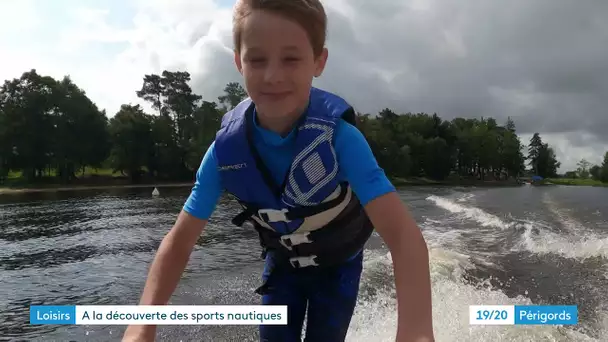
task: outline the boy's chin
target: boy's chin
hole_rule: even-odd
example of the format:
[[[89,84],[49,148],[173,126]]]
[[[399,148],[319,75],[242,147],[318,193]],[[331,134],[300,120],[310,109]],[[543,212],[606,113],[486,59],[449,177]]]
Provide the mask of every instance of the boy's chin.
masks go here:
[[[274,103],[270,104],[262,105],[263,106],[256,105],[258,111],[264,116],[268,118],[278,119],[279,118],[284,118],[297,111],[297,106],[292,105],[287,103]]]

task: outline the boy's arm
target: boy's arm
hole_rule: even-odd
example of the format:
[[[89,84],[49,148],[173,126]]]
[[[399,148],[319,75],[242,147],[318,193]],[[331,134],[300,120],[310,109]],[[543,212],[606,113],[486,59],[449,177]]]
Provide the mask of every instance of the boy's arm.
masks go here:
[[[139,305],[164,305],[168,303],[170,298],[177,286],[198,238],[202,233],[215,206],[221,194],[221,190],[217,168],[217,163],[214,157],[214,144],[212,144],[205,155],[197,172],[195,184],[174,225],[163,239],[151,265]],[[122,341],[153,341],[156,334],[156,326],[150,326],[133,325],[128,327]]]
[[[182,210],[179,215],[174,226],[163,239],[155,256],[150,268],[145,286],[140,300],[139,305],[166,305],[174,291],[189,260],[190,256],[195,244],[208,221],[200,219]]]
[[[369,202],[365,207],[367,213],[374,226],[387,245],[390,251],[394,269],[395,285],[397,291],[398,319],[397,342],[434,342],[432,320],[432,303],[428,251],[427,246],[420,230],[395,191],[381,196]]]
[[[207,220],[200,219],[182,210],[179,215],[175,224],[169,232],[163,239],[151,265],[140,301],[138,305],[166,305],[176,288],[183,272],[188,262],[195,243],[205,227]],[[152,325],[130,325],[126,330],[122,341],[154,341],[156,333],[156,326]]]
[[[431,287],[427,246],[419,228],[398,195],[394,187],[378,164],[363,134],[350,124],[343,121],[338,126],[335,144],[342,175],[348,180],[367,213],[374,226],[389,248],[393,263],[395,283],[397,294],[398,316],[397,342],[434,342],[432,322]]]

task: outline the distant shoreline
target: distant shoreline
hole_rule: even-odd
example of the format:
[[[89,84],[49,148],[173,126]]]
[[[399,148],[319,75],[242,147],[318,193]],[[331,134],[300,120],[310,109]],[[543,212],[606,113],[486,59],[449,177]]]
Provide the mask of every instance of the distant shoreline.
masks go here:
[[[567,178],[550,178],[545,180],[552,185],[573,186],[578,186],[601,187],[608,187],[608,183],[603,183],[599,180],[585,179],[575,178],[577,179]]]
[[[0,195],[26,193],[49,192],[92,190],[119,189],[140,188],[162,188],[193,187],[193,182],[167,182],[165,183],[125,184],[91,184],[67,185],[55,184],[43,186],[21,187],[0,187]],[[442,181],[436,181],[424,178],[410,178],[390,177],[391,182],[397,187],[418,186],[466,186],[489,187],[512,187],[523,186],[522,182],[514,180],[506,180],[498,181],[494,180],[456,179],[450,179]],[[593,186],[608,186],[599,182],[586,182],[574,180],[552,179],[547,179],[547,183],[541,185]]]
[[[109,182],[108,184],[87,184],[71,185],[51,184],[43,186],[19,187],[0,187],[0,195],[9,194],[48,192],[75,191],[88,190],[120,189],[137,188],[148,188],[152,189],[155,187],[161,188],[166,187],[191,187],[194,183],[178,182],[157,183],[135,184],[113,184]],[[392,183],[397,187],[408,186],[515,186],[522,185],[515,181],[488,181],[466,180],[457,180],[435,181],[423,178],[409,178],[407,179],[395,177],[390,177]]]
[[[491,187],[510,187],[523,185],[523,183],[515,180],[487,180],[465,179],[448,179],[441,181],[437,181],[424,178],[409,178],[391,177],[391,182],[396,186],[468,186]]]
[[[31,193],[42,192],[53,192],[70,191],[93,190],[118,189],[139,188],[147,188],[154,189],[155,187],[159,188],[176,187],[192,187],[194,183],[175,182],[177,183],[160,183],[156,184],[152,183],[148,184],[122,184],[118,185],[114,184],[100,185],[75,185],[71,186],[59,185],[51,185],[44,187],[34,187],[30,188],[26,187],[18,188],[4,187],[0,187],[0,195],[9,194]]]

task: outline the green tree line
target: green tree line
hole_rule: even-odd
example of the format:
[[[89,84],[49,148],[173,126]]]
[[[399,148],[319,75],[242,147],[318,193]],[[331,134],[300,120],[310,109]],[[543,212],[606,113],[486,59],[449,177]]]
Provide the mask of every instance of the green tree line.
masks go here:
[[[608,183],[608,150],[603,157],[602,163],[599,165],[595,165],[589,162],[585,159],[583,159],[577,163],[577,170],[568,171],[564,173],[564,178],[577,179],[590,179],[603,182],[604,183]]]
[[[136,96],[151,104],[152,112],[148,113],[139,105],[125,104],[110,118],[67,76],[60,80],[41,75],[33,69],[23,73],[21,77],[5,81],[0,90],[0,182],[5,180],[11,172],[20,172],[29,184],[51,176],[63,183],[70,183],[82,176],[86,168],[109,168],[136,183],[147,179],[158,181],[191,181],[194,173],[220,125],[221,117],[246,97],[246,92],[238,82],[228,83],[217,101],[208,101],[191,89],[189,72],[164,70],[161,74],[144,75],[140,90],[135,90]],[[435,180],[443,180],[452,177],[486,180],[503,180],[517,178],[527,173],[554,178],[560,165],[551,146],[543,142],[539,133],[534,134],[527,147],[519,140],[513,120],[509,119],[502,125],[492,118],[456,118],[448,121],[440,118],[437,114],[417,113],[398,114],[390,109],[385,109],[376,115],[357,113],[358,126],[367,139],[380,164],[390,176],[406,178],[423,177]],[[608,152],[601,166],[582,165],[577,175],[597,178],[608,181]]]

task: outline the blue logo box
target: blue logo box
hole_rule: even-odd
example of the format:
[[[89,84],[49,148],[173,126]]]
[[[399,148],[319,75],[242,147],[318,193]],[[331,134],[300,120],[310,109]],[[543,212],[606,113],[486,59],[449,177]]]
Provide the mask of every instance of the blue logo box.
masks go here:
[[[578,311],[576,305],[515,305],[515,324],[526,325],[573,325],[578,323]]]
[[[30,306],[30,324],[76,324],[76,306],[52,306],[42,305],[40,306]]]

